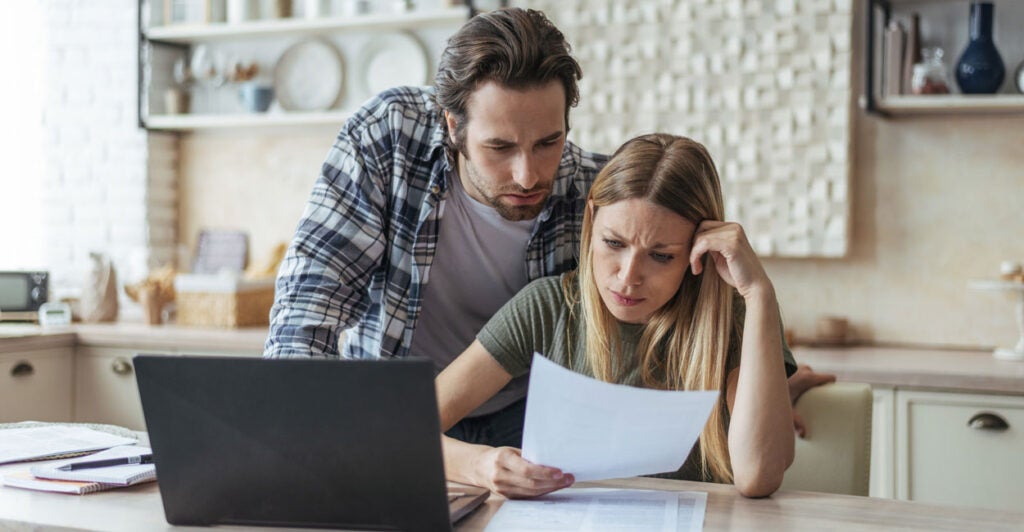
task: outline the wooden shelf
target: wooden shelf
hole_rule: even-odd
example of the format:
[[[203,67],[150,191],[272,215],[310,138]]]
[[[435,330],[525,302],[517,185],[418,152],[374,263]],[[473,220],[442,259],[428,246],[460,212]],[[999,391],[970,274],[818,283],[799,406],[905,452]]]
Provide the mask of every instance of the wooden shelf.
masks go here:
[[[194,24],[169,25],[148,28],[145,32],[146,38],[155,42],[184,44],[251,37],[284,36],[349,29],[372,30],[393,30],[458,23],[467,21],[469,12],[465,5],[437,10],[412,11],[402,14],[370,14],[344,18],[338,17],[311,19],[295,19],[259,20],[235,24],[219,23],[198,25]]]
[[[351,113],[342,109],[318,112],[292,112],[237,114],[151,115],[145,119],[145,127],[150,130],[179,131],[211,130],[225,128],[298,126],[309,125],[335,125],[339,128]]]
[[[935,115],[1001,113],[1024,113],[1024,95],[1000,94],[996,95],[965,95],[891,96],[877,99],[877,109],[882,112],[893,116],[908,115]]]

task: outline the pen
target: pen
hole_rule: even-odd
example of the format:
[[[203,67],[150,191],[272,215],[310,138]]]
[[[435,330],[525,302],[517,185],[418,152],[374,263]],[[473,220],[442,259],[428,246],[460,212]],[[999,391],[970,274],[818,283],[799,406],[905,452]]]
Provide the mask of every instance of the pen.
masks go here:
[[[73,463],[58,467],[57,469],[67,471],[82,469],[96,468],[121,465],[130,465],[147,464],[152,463],[152,454],[144,454],[142,455],[83,462]]]

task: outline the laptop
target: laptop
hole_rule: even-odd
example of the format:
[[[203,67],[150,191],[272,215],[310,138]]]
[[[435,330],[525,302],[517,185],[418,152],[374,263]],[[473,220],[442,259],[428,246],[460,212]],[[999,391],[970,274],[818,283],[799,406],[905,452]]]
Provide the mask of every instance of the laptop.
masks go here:
[[[354,361],[136,355],[133,360],[167,522],[174,525],[210,525],[219,524],[384,530],[450,530],[453,523],[481,504],[489,496],[486,489],[453,487],[449,496],[444,471],[432,364],[428,360]]]

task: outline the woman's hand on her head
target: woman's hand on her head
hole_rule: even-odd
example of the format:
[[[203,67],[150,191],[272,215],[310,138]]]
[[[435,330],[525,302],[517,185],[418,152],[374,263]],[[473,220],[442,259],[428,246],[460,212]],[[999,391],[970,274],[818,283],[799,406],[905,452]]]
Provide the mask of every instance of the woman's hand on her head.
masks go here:
[[[512,447],[498,447],[491,449],[480,456],[475,468],[478,473],[478,484],[508,498],[522,498],[539,496],[553,491],[571,486],[575,482],[572,474],[564,474],[556,468],[534,464],[522,458],[520,450]]]
[[[746,299],[753,293],[771,289],[771,283],[758,258],[748,240],[742,227],[737,223],[706,220],[699,224],[695,234],[689,260],[693,274],[698,276],[703,270],[702,256],[709,253],[719,275],[725,282],[739,291],[740,295]]]

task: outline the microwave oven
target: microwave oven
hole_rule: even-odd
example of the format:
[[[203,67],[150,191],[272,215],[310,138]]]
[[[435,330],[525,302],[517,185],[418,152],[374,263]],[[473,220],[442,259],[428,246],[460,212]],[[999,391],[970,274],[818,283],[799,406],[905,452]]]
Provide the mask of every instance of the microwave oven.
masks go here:
[[[48,288],[49,274],[45,271],[0,271],[0,321],[37,321],[40,306],[48,300]]]

